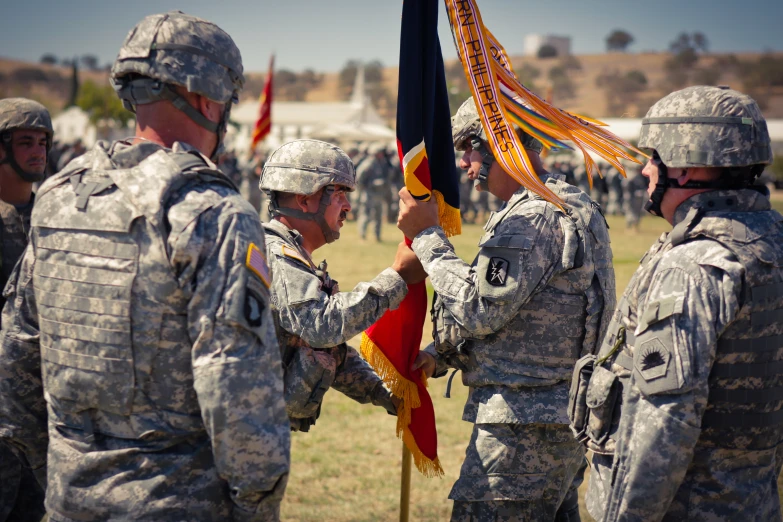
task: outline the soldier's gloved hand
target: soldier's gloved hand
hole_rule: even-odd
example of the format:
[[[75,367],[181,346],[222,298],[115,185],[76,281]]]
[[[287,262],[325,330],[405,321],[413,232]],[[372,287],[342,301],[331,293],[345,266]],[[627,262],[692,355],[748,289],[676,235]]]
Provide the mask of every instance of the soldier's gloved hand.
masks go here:
[[[411,368],[412,372],[415,372],[420,369],[424,371],[425,375],[429,378],[434,374],[436,367],[436,363],[435,359],[431,354],[421,351],[420,351],[417,356]]]
[[[422,231],[430,227],[439,225],[439,214],[437,202],[434,197],[427,201],[420,201],[414,198],[410,193],[407,188],[403,188],[399,192],[400,199],[397,226],[404,233],[406,237],[412,240]]]
[[[397,272],[407,285],[414,284],[422,281],[428,276],[419,260],[411,249],[404,242],[400,242],[391,268]]]
[[[395,395],[391,395],[391,400],[393,404],[396,411],[399,411],[401,404],[402,406],[403,400]]]

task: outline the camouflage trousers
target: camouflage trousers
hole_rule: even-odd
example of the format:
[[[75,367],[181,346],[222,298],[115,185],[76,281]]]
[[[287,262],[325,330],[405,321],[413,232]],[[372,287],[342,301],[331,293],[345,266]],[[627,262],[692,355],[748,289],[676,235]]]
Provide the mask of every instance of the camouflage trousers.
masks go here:
[[[44,502],[45,493],[38,483],[33,473],[19,461],[16,455],[0,441],[0,522],[9,522],[38,521],[45,515]]]
[[[578,504],[576,489],[581,481],[581,474],[584,470],[584,449],[575,439],[566,425],[544,424],[475,424],[459,477],[449,496],[454,502],[451,520],[455,522],[579,521]]]

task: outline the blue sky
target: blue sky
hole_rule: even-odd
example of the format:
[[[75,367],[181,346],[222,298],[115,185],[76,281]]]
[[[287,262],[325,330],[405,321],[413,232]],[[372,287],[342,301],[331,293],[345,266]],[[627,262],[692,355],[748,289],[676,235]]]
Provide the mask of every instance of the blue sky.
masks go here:
[[[349,59],[380,60],[387,66],[398,62],[399,25],[402,0],[348,0],[318,1],[307,0],[205,1],[134,0],[129,2],[115,2],[79,0],[16,2],[4,8],[0,23],[0,56],[36,62],[44,53],[51,52],[63,58],[95,53],[102,64],[111,62],[129,29],[145,15],[172,9],[179,9],[215,22],[232,35],[242,52],[246,71],[262,71],[266,69],[269,53],[276,51],[277,67],[295,70],[337,71]],[[478,0],[484,21],[512,55],[522,53],[524,35],[531,33],[571,35],[573,54],[599,53],[605,50],[605,37],[615,28],[625,29],[636,38],[631,51],[662,50],[682,31],[700,31],[708,37],[714,52],[783,51],[783,0],[654,0],[645,2],[629,0]],[[445,58],[456,57],[442,3],[439,32]]]

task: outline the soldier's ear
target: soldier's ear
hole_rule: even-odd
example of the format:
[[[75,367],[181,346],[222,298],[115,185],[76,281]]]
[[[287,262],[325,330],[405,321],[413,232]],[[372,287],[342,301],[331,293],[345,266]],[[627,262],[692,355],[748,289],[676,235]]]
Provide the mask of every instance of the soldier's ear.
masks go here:
[[[298,209],[304,212],[308,212],[308,200],[311,196],[296,194],[295,197],[295,201]]]

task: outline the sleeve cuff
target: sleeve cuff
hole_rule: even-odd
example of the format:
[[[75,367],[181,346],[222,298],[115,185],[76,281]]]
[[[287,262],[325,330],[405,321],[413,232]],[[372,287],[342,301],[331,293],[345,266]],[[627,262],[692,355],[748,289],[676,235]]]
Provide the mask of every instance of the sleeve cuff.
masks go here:
[[[377,290],[379,294],[387,297],[389,301],[389,309],[393,310],[397,308],[407,294],[408,290],[407,284],[397,272],[391,268],[387,268],[374,278],[372,282],[373,287]]]
[[[422,351],[431,355],[432,355],[435,360],[436,364],[435,370],[432,376],[434,378],[438,378],[443,376],[448,373],[449,367],[445,361],[440,356],[435,348],[434,343],[431,343]]]
[[[443,230],[440,226],[432,226],[419,233],[414,239],[411,246],[427,272],[429,273],[428,265],[432,260],[432,253],[438,247],[451,246]]]

